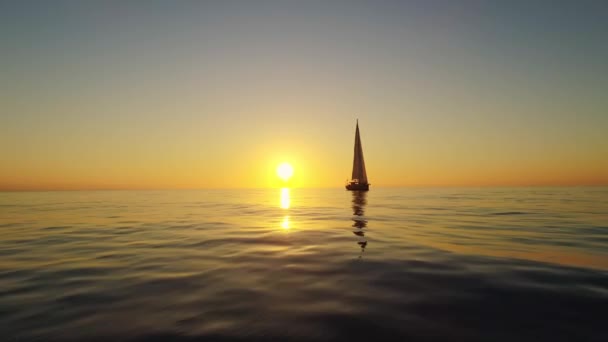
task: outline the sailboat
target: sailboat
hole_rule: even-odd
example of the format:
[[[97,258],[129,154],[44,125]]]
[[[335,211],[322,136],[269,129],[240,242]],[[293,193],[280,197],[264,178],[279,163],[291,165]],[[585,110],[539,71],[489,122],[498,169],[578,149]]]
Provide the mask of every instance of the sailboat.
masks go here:
[[[347,190],[356,191],[365,191],[369,190],[369,185],[366,172],[361,142],[358,124],[358,120],[357,119],[356,129],[354,149],[354,156],[352,174],[351,180],[347,181],[346,188]]]

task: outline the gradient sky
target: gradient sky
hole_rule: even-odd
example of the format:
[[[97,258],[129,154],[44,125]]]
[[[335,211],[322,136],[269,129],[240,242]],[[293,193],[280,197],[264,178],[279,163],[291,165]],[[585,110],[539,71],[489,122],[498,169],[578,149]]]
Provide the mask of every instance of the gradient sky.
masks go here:
[[[289,186],[340,187],[351,172],[355,119],[359,119],[369,180],[374,186],[421,185],[565,185],[608,184],[608,1],[97,1],[14,1],[0,3],[0,189],[201,188],[281,186],[274,169],[281,160],[293,163],[296,172]]]

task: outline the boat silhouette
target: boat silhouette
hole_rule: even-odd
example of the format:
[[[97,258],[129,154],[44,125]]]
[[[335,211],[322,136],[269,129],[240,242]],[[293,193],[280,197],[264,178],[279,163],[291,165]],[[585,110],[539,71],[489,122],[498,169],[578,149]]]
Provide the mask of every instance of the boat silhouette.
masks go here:
[[[346,189],[353,191],[369,191],[369,185],[365,165],[362,148],[359,129],[358,120],[357,120],[355,137],[354,152],[353,166],[351,178],[349,181],[347,179]]]

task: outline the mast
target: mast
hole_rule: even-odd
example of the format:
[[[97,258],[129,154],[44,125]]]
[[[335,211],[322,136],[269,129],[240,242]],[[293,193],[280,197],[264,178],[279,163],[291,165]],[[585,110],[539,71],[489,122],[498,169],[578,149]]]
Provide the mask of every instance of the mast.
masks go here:
[[[368,184],[363,154],[358,124],[358,119],[357,119],[355,139],[354,150],[354,155],[352,175],[352,180],[358,180],[359,184]]]

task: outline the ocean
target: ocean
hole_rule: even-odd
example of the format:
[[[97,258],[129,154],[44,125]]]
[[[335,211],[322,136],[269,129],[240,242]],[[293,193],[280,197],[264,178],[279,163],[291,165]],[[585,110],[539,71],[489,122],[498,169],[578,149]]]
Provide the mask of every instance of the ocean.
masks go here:
[[[510,188],[373,188],[365,194],[336,189],[282,189],[129,191],[0,192],[0,340],[5,341],[149,341],[236,341],[259,340],[295,341],[366,340],[427,341],[608,341],[608,187]]]

